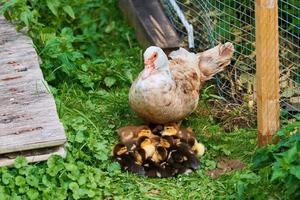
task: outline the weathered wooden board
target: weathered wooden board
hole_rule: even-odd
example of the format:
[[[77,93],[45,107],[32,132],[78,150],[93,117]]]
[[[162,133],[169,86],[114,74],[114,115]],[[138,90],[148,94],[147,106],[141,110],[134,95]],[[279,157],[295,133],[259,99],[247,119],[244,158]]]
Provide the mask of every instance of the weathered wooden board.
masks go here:
[[[180,39],[164,12],[159,0],[144,1],[140,0],[119,0],[119,5],[125,16],[129,21],[134,28],[136,33],[136,36],[139,42],[143,47],[147,47],[151,45],[158,46],[166,50],[174,49],[179,47],[180,43]]]
[[[43,80],[43,75],[39,67],[38,57],[33,47],[31,39],[21,33],[16,32],[14,26],[6,21],[1,15],[0,18],[0,155],[0,163],[9,163],[13,159],[4,159],[3,155],[8,153],[15,152],[26,151],[26,155],[30,162],[34,159],[34,161],[47,159],[51,153],[43,151],[36,150],[38,157],[31,154],[28,150],[45,148],[46,147],[54,147],[53,152],[57,151],[57,146],[65,144],[66,140],[63,127],[59,120],[56,110],[56,106],[53,97],[48,90],[47,83]]]
[[[42,149],[31,150],[22,152],[17,152],[4,154],[0,154],[0,166],[12,166],[17,156],[24,156],[30,164],[30,162],[37,162],[41,161],[46,160],[52,155],[58,155],[64,157],[66,156],[66,153],[63,146],[59,146],[55,147],[51,147]]]

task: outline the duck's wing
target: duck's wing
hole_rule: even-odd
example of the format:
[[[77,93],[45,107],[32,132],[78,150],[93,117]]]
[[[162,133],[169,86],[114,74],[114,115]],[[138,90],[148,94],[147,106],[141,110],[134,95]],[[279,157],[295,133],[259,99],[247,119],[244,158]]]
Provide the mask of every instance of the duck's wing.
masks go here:
[[[175,82],[177,87],[176,87],[180,94],[183,95],[187,96],[187,98],[193,98],[198,97],[198,93],[201,87],[200,83],[200,79],[201,75],[198,65],[198,58],[195,53],[191,53],[186,50],[182,48],[179,49],[179,50],[171,52],[169,56],[172,59],[169,61],[169,65],[172,76]]]
[[[180,59],[190,62],[198,62],[198,58],[196,54],[188,51],[185,49],[180,47],[178,50],[172,51],[169,55],[170,58],[173,59]]]

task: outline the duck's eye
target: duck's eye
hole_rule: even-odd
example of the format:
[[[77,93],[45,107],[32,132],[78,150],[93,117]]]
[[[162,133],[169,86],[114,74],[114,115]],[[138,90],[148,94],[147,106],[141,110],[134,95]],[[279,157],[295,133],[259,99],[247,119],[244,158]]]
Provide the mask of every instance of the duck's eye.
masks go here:
[[[157,58],[157,53],[156,53],[152,56],[155,58]]]

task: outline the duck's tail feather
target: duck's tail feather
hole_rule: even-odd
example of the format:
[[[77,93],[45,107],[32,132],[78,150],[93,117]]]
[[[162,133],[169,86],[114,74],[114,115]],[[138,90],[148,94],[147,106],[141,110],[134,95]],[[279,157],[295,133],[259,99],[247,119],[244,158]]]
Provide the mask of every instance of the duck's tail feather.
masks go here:
[[[198,53],[197,56],[199,60],[199,63],[198,63],[200,70],[202,74],[201,81],[205,81],[210,79],[216,74],[224,70],[226,66],[230,64],[234,51],[234,47],[232,43],[228,42],[222,45],[220,44],[215,47],[212,48],[201,53]]]

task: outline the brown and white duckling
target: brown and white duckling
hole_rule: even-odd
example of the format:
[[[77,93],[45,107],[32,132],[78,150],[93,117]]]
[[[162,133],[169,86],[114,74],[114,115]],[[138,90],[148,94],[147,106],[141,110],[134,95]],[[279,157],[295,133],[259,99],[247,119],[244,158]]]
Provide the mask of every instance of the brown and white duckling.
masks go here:
[[[117,129],[117,132],[119,136],[122,143],[126,143],[130,141],[135,141],[137,139],[138,135],[139,132],[145,129],[147,129],[147,126],[143,125],[139,126],[127,126]]]

